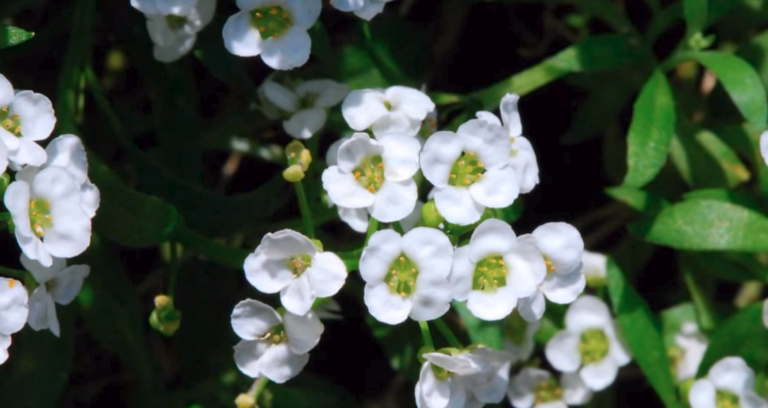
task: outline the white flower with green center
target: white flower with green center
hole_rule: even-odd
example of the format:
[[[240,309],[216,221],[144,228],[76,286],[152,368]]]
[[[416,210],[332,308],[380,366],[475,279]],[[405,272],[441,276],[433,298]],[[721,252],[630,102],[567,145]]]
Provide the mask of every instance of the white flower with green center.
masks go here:
[[[527,362],[531,356],[534,350],[534,336],[540,327],[540,321],[529,322],[522,318],[518,311],[514,311],[504,319],[504,350],[510,353],[513,357],[513,364],[519,362]]]
[[[416,89],[403,86],[393,86],[386,89],[371,89],[355,90],[349,93],[342,103],[342,115],[350,127],[357,131],[364,131],[370,128],[377,139],[381,139],[391,134],[404,134],[410,136],[416,136],[428,114],[435,109],[435,105],[426,94]]]
[[[20,260],[22,264],[33,276],[39,285],[33,292],[29,299],[29,310],[28,323],[31,328],[36,331],[47,329],[60,338],[60,328],[55,304],[66,305],[72,302],[81,289],[85,279],[89,274],[91,268],[87,265],[74,265],[67,267],[65,259],[53,258],[53,263],[50,267],[46,267],[22,254]]]
[[[523,235],[517,239],[528,242],[537,247],[543,256],[547,269],[547,275],[534,294],[519,300],[518,308],[522,317],[529,321],[539,321],[543,315],[546,307],[545,298],[557,304],[568,304],[574,301],[583,291],[586,285],[586,280],[584,276],[582,262],[584,244],[581,235],[578,230],[569,224],[562,222],[546,223],[535,229],[532,234]]]
[[[215,14],[216,0],[131,0],[131,5],[146,15],[147,21],[146,25],[150,38],[154,44],[153,53],[155,59],[162,62],[167,63],[177,60],[188,53],[195,44],[197,33],[210,23]]]
[[[443,315],[448,310],[451,299],[451,292],[448,281],[453,255],[453,248],[447,236],[435,228],[417,227],[402,236],[393,230],[381,230],[372,235],[360,258],[359,270],[366,283],[364,291],[364,301],[371,315],[381,322],[394,325],[405,321],[408,317],[417,321],[433,320]]]
[[[586,404],[591,400],[593,392],[586,387],[578,375],[574,374],[563,374],[559,382],[549,371],[533,367],[524,367],[510,382],[507,395],[512,406],[516,408],[564,408]]]
[[[3,364],[9,358],[8,349],[11,344],[11,335],[21,330],[26,323],[29,311],[28,304],[28,295],[27,291],[21,282],[11,278],[4,278],[0,277],[0,364]]]
[[[259,301],[249,299],[236,304],[231,317],[231,324],[234,331],[242,340],[234,347],[234,359],[241,372],[253,378],[265,377],[276,383],[283,383],[299,374],[309,360],[308,352],[316,346],[325,328],[319,318],[311,311],[300,316],[287,311],[282,316],[269,306]]]
[[[695,377],[708,345],[708,340],[699,330],[697,324],[693,322],[687,321],[682,324],[680,332],[675,335],[674,340],[676,348],[672,358],[674,365],[673,370],[679,383]]]
[[[536,246],[528,242],[518,240],[512,228],[501,220],[489,219],[480,224],[472,234],[469,244],[456,249],[450,279],[454,300],[467,301],[467,307],[477,317],[484,320],[500,320],[509,315],[514,309],[519,299],[532,295],[546,275],[546,266],[543,258]]]
[[[338,164],[330,166],[322,175],[323,188],[327,191],[330,201],[341,207],[351,209],[366,209],[371,216],[382,222],[392,222],[399,221],[411,214],[415,207],[417,199],[417,188],[413,178],[418,169],[420,144],[416,138],[398,134],[391,135],[381,140],[374,140],[364,133],[355,133],[351,138],[340,145],[337,156]]]
[[[607,283],[607,258],[604,254],[588,251],[585,250],[582,257],[583,271],[588,286],[595,288],[605,286]]]
[[[339,104],[350,90],[346,85],[327,79],[312,80],[301,83],[292,90],[272,81],[266,81],[262,86],[262,90],[266,98],[285,113],[288,119],[283,121],[283,129],[291,136],[298,139],[308,139],[324,127],[327,117],[327,109]]]
[[[570,305],[565,316],[565,330],[558,333],[550,339],[545,348],[545,354],[550,364],[556,369],[565,373],[578,373],[587,387],[594,391],[600,391],[606,388],[615,381],[619,368],[631,362],[631,357],[617,335],[617,329],[606,304],[594,296],[584,295]]]
[[[369,21],[375,16],[382,12],[386,3],[393,1],[391,0],[331,0],[330,2],[332,6],[341,11],[348,12],[352,12],[357,16],[367,21]]]
[[[437,209],[448,222],[460,225],[468,225],[478,221],[486,207],[493,208],[504,208],[512,204],[518,195],[519,189],[515,171],[507,165],[511,143],[501,127],[478,120],[471,120],[459,127],[456,133],[445,131],[436,132],[427,139],[420,158],[423,175],[434,185],[434,198]]]
[[[755,378],[753,370],[747,365],[741,357],[725,357],[711,367],[706,378],[697,380],[690,389],[688,394],[689,402],[692,408],[768,408],[768,402],[755,393]]]
[[[81,254],[90,245],[91,229],[91,219],[82,206],[82,197],[81,186],[65,167],[51,166],[38,171],[33,177],[26,178],[24,170],[18,173],[17,180],[8,186],[4,196],[4,203],[10,212],[14,223],[16,239],[25,255],[47,267],[53,265],[53,257],[70,258]]]
[[[302,66],[308,61],[311,48],[311,40],[307,31],[318,19],[322,6],[321,0],[236,0],[236,4],[241,11],[230,17],[224,25],[223,34],[225,47],[232,54],[244,57],[248,57],[260,55],[265,64],[276,70],[287,70]]]
[[[347,275],[346,267],[343,262],[335,253],[320,251],[309,238],[295,231],[287,229],[265,235],[260,244],[245,260],[244,267],[247,280],[258,290],[264,293],[280,293],[282,305],[293,314],[302,315],[310,310],[315,299],[333,296],[339,291],[345,282]]]
[[[53,130],[56,120],[51,101],[43,95],[29,91],[23,91],[15,92],[11,84],[4,76],[0,74],[0,141],[6,146],[0,153],[0,166],[7,165],[7,160],[16,166],[31,165],[40,167],[46,160],[46,154],[44,149],[35,142],[48,138]],[[7,159],[3,159],[7,154]]]

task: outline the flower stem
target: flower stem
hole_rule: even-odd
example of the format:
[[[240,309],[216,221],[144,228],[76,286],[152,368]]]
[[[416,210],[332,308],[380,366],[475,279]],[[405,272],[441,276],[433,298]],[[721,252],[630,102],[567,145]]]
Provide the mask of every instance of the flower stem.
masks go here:
[[[6,275],[23,281],[25,277],[26,273],[25,271],[0,266],[0,274]]]
[[[367,246],[370,238],[378,229],[378,220],[372,217],[370,219],[368,228],[366,236],[364,243],[364,247]]]
[[[395,231],[402,235],[406,234],[400,222],[398,221],[399,222],[394,222],[392,225]]]
[[[257,401],[257,407],[258,405],[258,398],[261,393],[266,387],[269,382],[269,379],[265,377],[261,377],[261,378],[257,380],[254,384],[253,389],[253,396],[255,401]]]
[[[299,205],[307,236],[311,239],[315,239],[314,229],[314,225],[310,208],[308,202],[306,193],[304,189],[302,180],[292,184],[294,184]]]
[[[424,339],[425,346],[433,350],[435,349],[434,344],[428,324],[426,321],[419,321],[419,323],[421,330],[422,335]]]
[[[463,348],[463,345],[447,324],[441,319],[435,319],[434,322],[438,329],[451,346],[452,347],[460,349]]]
[[[180,254],[177,253],[177,244],[174,240],[169,242],[170,246],[169,273],[168,295],[171,299],[175,299],[175,293],[177,284],[177,280],[179,265],[179,260]]]

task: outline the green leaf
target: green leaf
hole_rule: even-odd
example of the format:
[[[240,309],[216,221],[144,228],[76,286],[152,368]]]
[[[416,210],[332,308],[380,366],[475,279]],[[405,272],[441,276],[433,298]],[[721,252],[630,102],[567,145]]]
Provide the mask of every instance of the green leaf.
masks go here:
[[[35,36],[35,32],[29,32],[17,27],[9,26],[4,24],[0,24],[0,49],[20,44],[27,41],[31,39]]]
[[[754,200],[751,196],[743,192],[721,189],[701,189],[688,192],[683,195],[683,199],[687,201],[692,200],[711,200],[728,202],[742,206],[756,211],[760,211],[760,206],[758,202]]]
[[[643,299],[626,280],[623,274],[613,260],[609,260],[608,268],[609,294],[614,311],[627,343],[637,363],[656,392],[667,407],[678,407],[676,388],[671,374],[670,365],[659,324]]]
[[[334,383],[331,379],[324,379],[318,376],[304,373],[286,384],[268,384],[259,401],[259,407],[268,408],[353,408],[361,406],[360,402],[355,399],[348,391]]]
[[[745,119],[757,129],[765,129],[768,124],[768,97],[759,76],[751,66],[743,59],[735,55],[718,52],[693,53],[694,58],[708,69],[713,72],[722,84],[734,103]]]
[[[470,339],[474,344],[482,344],[499,350],[503,349],[504,337],[504,326],[502,321],[485,321],[474,316],[469,310],[464,302],[453,301],[452,306],[457,312],[463,321]]]
[[[639,96],[634,105],[632,121],[629,129],[627,161],[628,171],[623,184],[630,187],[640,187],[651,181],[660,171],[667,159],[671,140],[674,133],[676,117],[675,112],[675,104],[669,84],[664,74],[660,70],[655,70],[641,91]]]
[[[757,371],[763,370],[768,363],[768,350],[765,346],[768,342],[768,332],[762,323],[762,302],[747,307],[720,325],[710,338],[709,345],[698,370],[698,377],[705,376],[712,365],[721,359],[728,356],[741,356],[751,368]]]
[[[697,322],[695,306],[691,303],[685,303],[666,309],[660,313],[664,343],[667,348],[675,347],[676,345],[674,338],[680,332],[682,327],[685,322]]]
[[[683,10],[687,26],[687,37],[703,30],[707,22],[708,0],[683,0]]]
[[[726,187],[731,188],[735,187],[751,178],[751,174],[747,168],[742,162],[734,150],[711,131],[702,128],[693,135],[682,132],[676,136],[670,150],[672,161],[688,185],[695,188],[718,187]]]
[[[221,34],[223,26],[222,19],[214,19],[207,28],[199,33],[195,45],[194,55],[209,71],[214,76],[218,79],[230,85],[233,89],[247,94],[255,98],[256,92],[256,87],[244,66],[242,59],[230,53],[225,49],[221,40]]]
[[[711,200],[695,200],[678,203],[664,209],[651,221],[643,235],[647,241],[657,244],[685,250],[726,250],[750,252],[768,252],[768,218],[750,209],[730,203]]]

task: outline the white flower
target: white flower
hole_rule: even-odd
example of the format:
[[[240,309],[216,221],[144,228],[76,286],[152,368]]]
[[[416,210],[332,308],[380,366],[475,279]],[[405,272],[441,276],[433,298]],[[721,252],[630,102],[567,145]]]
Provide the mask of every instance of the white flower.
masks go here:
[[[52,257],[69,258],[79,255],[89,246],[91,234],[91,219],[82,206],[82,195],[80,186],[72,175],[63,167],[51,166],[38,171],[31,177],[27,178],[28,173],[22,171],[17,174],[17,180],[10,184],[5,193],[4,202],[11,214],[15,227],[15,236],[24,254],[31,259],[39,261],[43,266],[50,266],[54,263]]]
[[[77,136],[70,134],[65,134],[52,140],[45,149],[47,154],[47,160],[42,168],[38,168],[27,166],[16,175],[17,180],[22,180],[31,182],[39,171],[43,168],[54,166],[64,168],[75,180],[80,187],[81,197],[81,207],[88,214],[90,218],[94,217],[99,206],[100,202],[100,193],[97,187],[88,179],[88,163],[85,149],[81,141]]]
[[[53,263],[50,267],[46,267],[22,254],[20,260],[23,266],[32,274],[39,285],[29,298],[29,311],[28,322],[30,327],[36,331],[48,329],[55,335],[60,338],[60,329],[56,311],[55,303],[62,305],[68,305],[77,295],[81,289],[85,278],[89,275],[90,269],[89,265],[74,265],[67,267],[65,259],[53,258]]]
[[[283,128],[291,136],[298,139],[308,139],[324,127],[327,117],[327,109],[338,104],[346,96],[349,91],[347,86],[328,79],[305,81],[292,90],[272,81],[266,81],[262,86],[265,97],[272,103],[290,115],[289,119],[283,121]]]
[[[437,132],[427,139],[420,160],[423,174],[434,186],[435,204],[439,212],[448,222],[460,225],[468,225],[478,221],[486,207],[495,208],[504,208],[512,204],[518,195],[519,189],[514,170],[507,165],[509,155],[510,143],[501,127],[478,120],[471,120],[461,126],[456,133],[445,131]]]
[[[443,315],[449,308],[451,293],[448,281],[453,253],[453,248],[447,236],[442,232],[434,228],[418,227],[402,236],[393,230],[381,230],[374,233],[371,237],[361,256],[359,268],[366,285],[364,291],[364,301],[370,313],[379,321],[389,324],[399,324],[409,317],[417,321],[433,320]]]
[[[467,300],[467,306],[474,315],[483,320],[499,320],[510,314],[517,304],[518,299],[532,295],[546,275],[546,267],[543,257],[536,247],[528,242],[518,240],[511,227],[502,221],[495,219],[488,219],[481,223],[472,234],[469,244],[456,249],[450,279],[454,299],[460,301]]]
[[[273,293],[280,292],[281,303],[287,310],[296,315],[304,315],[310,310],[315,299],[333,296],[342,288],[347,276],[346,267],[341,259],[334,253],[320,251],[310,239],[295,231],[286,229],[273,233],[266,234],[254,252],[248,255],[244,263],[244,268],[247,280],[258,290],[265,293]]]
[[[281,317],[274,309],[258,301],[249,299],[236,304],[231,317],[231,323],[234,331],[242,339],[234,348],[234,359],[239,369],[245,374],[253,378],[263,376],[276,383],[282,383],[296,376],[308,362],[309,357],[307,353],[316,346],[325,327],[313,312],[302,315],[297,315],[287,312]]]
[[[342,143],[338,152],[338,164],[331,166],[322,173],[323,186],[332,202],[340,207],[355,209],[366,208],[371,216],[382,222],[395,222],[403,219],[413,211],[417,198],[417,187],[412,178],[418,169],[418,156],[420,145],[417,139],[399,134],[393,134],[381,140],[374,140],[364,133],[355,133],[350,139]]]
[[[688,396],[691,408],[739,407],[744,408],[763,408],[768,407],[768,403],[754,392],[754,372],[744,361],[741,357],[725,357],[711,367],[706,378],[697,380],[690,389]]]
[[[155,59],[162,62],[167,63],[177,60],[189,52],[195,44],[197,35],[214,17],[216,5],[216,0],[131,0],[131,5],[146,15],[147,21],[146,25],[150,37],[154,44],[153,53]]]
[[[311,40],[307,31],[318,19],[322,6],[321,0],[236,0],[236,4],[241,11],[230,17],[224,25],[223,32],[225,46],[230,53],[244,57],[260,55],[265,64],[276,70],[287,70],[302,66],[308,61],[311,48]]]
[[[679,358],[676,362],[675,369],[677,380],[681,382],[695,377],[708,345],[708,341],[704,335],[700,333],[696,324],[692,322],[684,322],[679,333],[675,335],[674,340],[677,347],[681,354]]]
[[[355,90],[349,93],[342,103],[342,114],[349,126],[356,131],[363,131],[372,127],[373,134],[379,139],[391,134],[405,134],[409,136],[416,136],[420,129],[423,121],[431,111],[435,110],[435,105],[427,95],[420,91],[412,88],[401,86],[393,86],[386,89],[373,89]]]
[[[385,4],[393,0],[331,0],[331,5],[341,11],[352,12],[357,16],[369,22],[373,17],[382,12]]]
[[[764,326],[768,329],[768,299],[767,299],[763,302],[762,317],[762,321]]]
[[[15,333],[21,330],[26,323],[29,310],[28,307],[28,294],[22,283],[11,278],[0,278],[0,364],[3,364],[8,358],[8,349],[11,344],[11,334]]]
[[[604,389],[614,382],[619,368],[629,363],[632,359],[624,346],[617,336],[617,329],[606,304],[594,296],[585,295],[578,299],[570,305],[565,316],[565,330],[560,332],[550,339],[545,349],[545,354],[550,364],[556,369],[565,373],[573,373],[577,372],[587,387],[594,391],[599,391]]]
[[[572,406],[585,404],[591,400],[593,392],[586,387],[578,375],[574,374],[563,374],[559,383],[549,371],[532,367],[525,367],[511,380],[507,395],[511,404],[516,408],[565,408]]]
[[[761,134],[759,143],[760,145],[760,151],[763,158],[767,166],[768,164],[768,131],[766,131]]]
[[[0,74],[0,140],[5,146],[7,152],[0,152],[0,165],[7,162],[3,158],[7,153],[7,159],[17,166],[28,165],[41,166],[46,160],[46,152],[36,142],[48,138],[53,130],[56,120],[51,101],[43,95],[29,91],[20,91],[16,93],[11,84],[4,76]]]
[[[521,317],[519,312],[513,311],[504,321],[504,350],[510,353],[513,357],[513,363],[528,361],[534,350],[534,336],[540,327],[540,321],[528,322]]]
[[[591,287],[595,287],[604,286],[607,282],[607,257],[600,253],[587,251],[585,250],[582,257],[583,271],[587,284]]]
[[[535,229],[532,234],[519,237],[519,240],[529,242],[537,247],[544,257],[544,261],[547,266],[547,276],[533,295],[520,299],[518,308],[522,317],[529,321],[538,321],[543,316],[545,309],[545,297],[556,304],[568,304],[574,301],[583,291],[586,285],[586,281],[583,273],[582,260],[584,244],[580,233],[572,225],[562,222],[546,223]]]

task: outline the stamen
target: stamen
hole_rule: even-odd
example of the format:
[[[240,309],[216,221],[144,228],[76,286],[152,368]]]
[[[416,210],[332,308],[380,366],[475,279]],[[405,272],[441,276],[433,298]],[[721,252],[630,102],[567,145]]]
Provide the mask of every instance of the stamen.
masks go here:
[[[16,284],[16,281],[13,279],[9,279],[8,283],[8,287],[10,288],[14,288]]]

